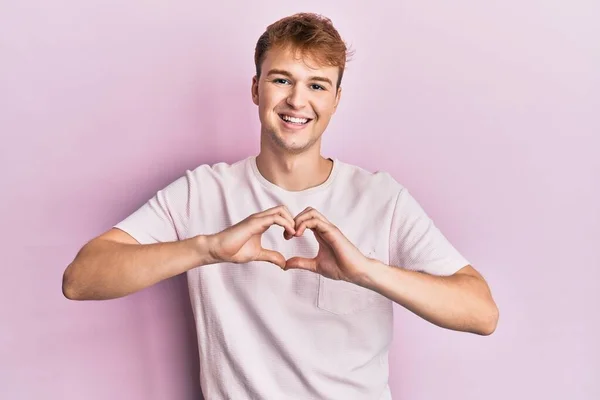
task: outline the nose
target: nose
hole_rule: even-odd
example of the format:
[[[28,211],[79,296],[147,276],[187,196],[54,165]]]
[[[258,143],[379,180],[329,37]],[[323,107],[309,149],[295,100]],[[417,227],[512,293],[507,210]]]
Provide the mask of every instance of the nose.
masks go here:
[[[306,105],[307,101],[307,97],[305,91],[298,85],[294,85],[291,89],[289,95],[286,100],[288,105],[295,109],[301,109]]]

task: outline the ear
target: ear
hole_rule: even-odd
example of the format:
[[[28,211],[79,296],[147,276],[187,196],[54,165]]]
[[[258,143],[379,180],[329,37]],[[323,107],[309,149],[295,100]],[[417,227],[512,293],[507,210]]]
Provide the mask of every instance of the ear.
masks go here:
[[[252,79],[251,92],[252,96],[252,100],[255,105],[259,105],[258,85],[258,82],[259,80],[257,76],[254,76]]]
[[[337,90],[335,102],[333,113],[336,111],[341,98],[342,91],[342,87],[340,86]]]

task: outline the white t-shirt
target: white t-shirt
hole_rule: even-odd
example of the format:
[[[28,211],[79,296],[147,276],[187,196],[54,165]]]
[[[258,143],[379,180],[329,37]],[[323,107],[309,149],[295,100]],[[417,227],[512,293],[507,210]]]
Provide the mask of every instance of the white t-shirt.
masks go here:
[[[253,262],[246,264],[221,263],[199,267],[188,271],[189,292],[196,322],[201,372],[200,381],[204,397],[211,400],[265,399],[272,400],[291,399],[378,400],[391,399],[388,383],[388,350],[392,337],[393,317],[391,301],[375,292],[347,282],[332,280],[305,270],[283,270],[268,262]],[[322,185],[298,192],[287,191],[266,180],[256,167],[256,156],[232,164],[202,165],[161,190],[143,206],[116,226],[129,234],[142,244],[173,241],[219,232],[252,214],[280,205],[286,205],[294,216],[309,206],[318,210],[367,256],[401,268],[418,270],[437,275],[450,275],[469,263],[446,239],[406,189],[385,172],[372,173],[335,159],[331,174]],[[309,229],[302,237],[287,241],[282,237],[283,227],[273,226],[263,234],[263,247],[279,251],[285,257],[315,257],[319,245]]]

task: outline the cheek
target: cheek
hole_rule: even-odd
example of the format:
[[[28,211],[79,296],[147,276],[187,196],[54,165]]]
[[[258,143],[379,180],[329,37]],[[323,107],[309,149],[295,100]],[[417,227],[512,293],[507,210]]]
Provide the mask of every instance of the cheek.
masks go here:
[[[269,97],[268,93],[263,92],[259,92],[259,99],[258,103],[260,114],[264,114],[267,109],[268,111],[269,105]]]
[[[282,96],[277,93],[266,91],[261,94],[259,105],[264,111],[268,112],[273,110],[281,101]]]
[[[329,120],[333,112],[333,108],[329,102],[325,103],[326,102],[323,102],[319,103],[315,103],[314,106],[314,110],[318,116],[320,120]]]

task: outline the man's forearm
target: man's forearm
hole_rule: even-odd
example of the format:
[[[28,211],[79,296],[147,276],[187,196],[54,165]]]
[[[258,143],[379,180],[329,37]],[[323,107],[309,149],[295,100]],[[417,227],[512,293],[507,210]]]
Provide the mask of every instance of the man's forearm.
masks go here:
[[[482,335],[489,335],[495,330],[498,318],[498,310],[487,285],[481,276],[469,266],[464,273],[459,272],[450,276],[435,276],[420,272],[412,271],[390,266],[375,260],[369,260],[373,264],[365,269],[366,273],[362,276],[361,281],[356,283],[379,293],[406,308],[421,317],[438,326],[454,330],[470,332]]]
[[[63,277],[63,292],[67,298],[78,300],[101,300],[121,297],[143,289],[168,278],[175,276],[195,267],[208,264],[212,262],[209,252],[206,237],[199,236],[193,238],[180,241],[145,245],[121,243],[103,239],[92,241],[82,248],[73,261],[67,268]]]

